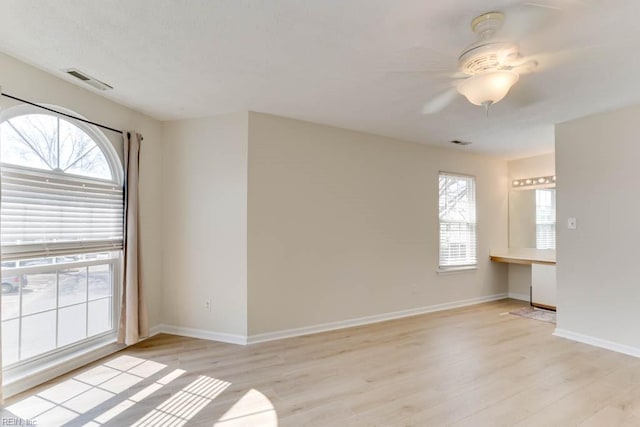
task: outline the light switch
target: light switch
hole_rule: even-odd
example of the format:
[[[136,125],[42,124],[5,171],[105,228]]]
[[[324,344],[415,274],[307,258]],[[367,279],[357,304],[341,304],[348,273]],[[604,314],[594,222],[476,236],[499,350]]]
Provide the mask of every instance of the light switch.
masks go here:
[[[577,223],[576,218],[572,217],[573,218],[568,218],[568,224],[567,222],[568,229],[577,229]]]

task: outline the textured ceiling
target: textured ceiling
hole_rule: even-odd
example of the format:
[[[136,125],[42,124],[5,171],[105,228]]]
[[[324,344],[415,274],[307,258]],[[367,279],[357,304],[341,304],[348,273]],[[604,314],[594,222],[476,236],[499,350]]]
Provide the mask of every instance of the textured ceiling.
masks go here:
[[[125,0],[79,1],[1,0],[0,50],[71,81],[61,70],[75,67],[115,87],[102,95],[162,120],[196,117],[246,110],[259,111],[425,143],[452,147],[446,141],[453,139],[472,141],[472,145],[456,149],[489,153],[514,158],[553,150],[553,124],[585,115],[640,102],[637,78],[640,67],[640,28],[636,20],[640,13],[638,0],[541,0],[528,2],[500,0],[172,0]],[[523,76],[505,99],[493,107],[488,115],[459,96],[446,110],[430,116],[419,113],[424,103],[448,87],[446,72],[454,72],[459,52],[476,39],[468,24],[474,16],[493,9],[506,12],[505,31],[519,39],[521,52],[539,59],[540,67],[532,74]]]

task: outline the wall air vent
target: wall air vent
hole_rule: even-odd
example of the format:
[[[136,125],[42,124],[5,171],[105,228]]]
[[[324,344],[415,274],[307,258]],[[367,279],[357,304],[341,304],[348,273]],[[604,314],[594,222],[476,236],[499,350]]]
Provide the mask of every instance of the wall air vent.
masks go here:
[[[63,70],[71,76],[80,80],[87,84],[88,84],[97,89],[102,91],[107,90],[113,89],[113,87],[95,78],[90,76],[83,72],[74,68]]]
[[[464,146],[469,145],[472,143],[468,141],[455,140],[451,140],[450,142],[457,145],[462,145]]]

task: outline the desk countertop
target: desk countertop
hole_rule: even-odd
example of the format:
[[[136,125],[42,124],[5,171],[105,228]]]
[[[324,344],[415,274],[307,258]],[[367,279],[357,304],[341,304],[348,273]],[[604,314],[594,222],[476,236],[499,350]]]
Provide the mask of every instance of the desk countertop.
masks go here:
[[[531,248],[521,248],[515,249],[511,248],[505,250],[491,251],[490,258],[492,261],[499,262],[530,265],[531,264],[537,264],[556,265],[556,250],[543,250]]]

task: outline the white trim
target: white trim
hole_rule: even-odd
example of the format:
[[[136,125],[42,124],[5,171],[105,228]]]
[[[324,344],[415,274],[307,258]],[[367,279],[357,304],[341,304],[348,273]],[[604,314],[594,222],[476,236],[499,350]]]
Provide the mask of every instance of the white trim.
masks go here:
[[[101,343],[93,346],[83,351],[79,351],[68,354],[52,363],[46,364],[31,371],[20,375],[8,376],[5,374],[3,386],[3,396],[7,398],[22,392],[79,368],[81,368],[102,358],[108,356],[126,348],[126,345],[112,342],[105,344]],[[160,332],[159,330],[162,325],[157,325],[151,328],[149,336],[139,340],[142,341]]]
[[[247,344],[252,344],[317,333],[358,326],[418,315],[473,305],[508,298],[506,293],[498,294],[439,304],[380,314],[310,326],[247,336]]]
[[[5,378],[3,385],[3,393],[5,398],[10,397],[76,369],[80,368],[97,360],[110,355],[125,348],[125,345],[112,343],[91,348],[83,352],[72,353],[53,364],[42,365],[38,369],[14,378]]]
[[[598,338],[558,328],[557,327],[552,335],[559,337],[586,344],[602,348],[624,354],[636,357],[640,357],[640,348],[629,346]]]
[[[478,266],[477,265],[473,265],[471,266],[448,267],[446,267],[438,268],[436,271],[438,275],[444,275],[460,273],[470,272],[478,270]]]
[[[241,335],[218,332],[204,330],[164,324],[160,324],[153,328],[153,332],[149,335],[154,335],[159,333],[163,333],[182,336],[202,339],[240,345],[247,345],[247,337]]]
[[[509,292],[508,294],[508,298],[519,300],[523,301],[530,302],[530,295],[528,294],[524,294]]]
[[[154,326],[150,331],[150,336],[162,333],[209,340],[241,345],[247,345],[293,337],[364,325],[440,311],[505,299],[509,296],[505,293],[492,295],[451,302],[374,315],[340,321],[278,331],[246,336],[197,329],[164,324]]]
[[[147,338],[153,337],[154,336],[160,333],[163,333],[162,328],[165,325],[159,324],[161,325],[156,325],[150,328],[149,336]]]

